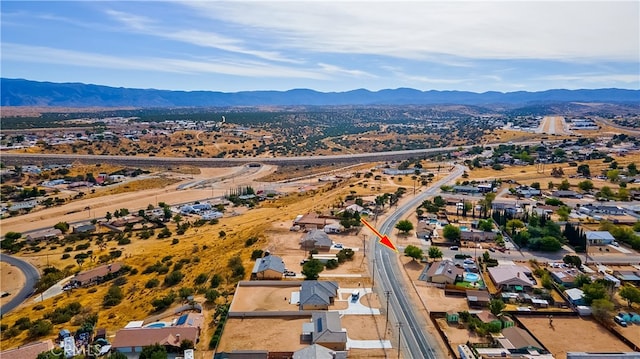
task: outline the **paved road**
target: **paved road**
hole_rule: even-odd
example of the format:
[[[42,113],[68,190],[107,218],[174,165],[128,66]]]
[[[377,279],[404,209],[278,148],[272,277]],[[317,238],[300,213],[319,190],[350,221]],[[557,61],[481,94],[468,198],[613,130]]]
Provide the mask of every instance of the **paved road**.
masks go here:
[[[29,263],[12,256],[4,254],[0,254],[0,261],[8,263],[20,269],[25,276],[26,280],[25,285],[11,301],[0,307],[0,316],[9,312],[26,300],[33,292],[35,284],[40,278],[40,274],[36,268]]]
[[[387,248],[377,244],[374,249],[376,263],[374,276],[379,279],[377,283],[382,292],[390,291],[389,304],[391,312],[397,323],[401,323],[401,334],[402,338],[400,347],[404,352],[406,358],[421,358],[436,359],[448,357],[448,353],[441,353],[439,345],[433,343],[434,339],[427,336],[424,331],[425,325],[424,318],[414,309],[414,305],[408,298],[406,294],[408,289],[404,287],[402,276],[396,255]],[[454,170],[446,177],[435,183],[428,189],[396,209],[380,226],[380,234],[390,234],[398,220],[404,216],[407,212],[412,210],[428,197],[433,195],[438,191],[440,186],[453,180],[463,173],[464,167],[456,166]]]
[[[314,164],[347,163],[400,160],[422,155],[454,151],[463,148],[469,148],[473,146],[452,146],[450,147],[428,148],[423,149],[392,151],[323,156],[275,157],[218,158],[155,157],[119,156],[87,155],[51,154],[36,154],[3,152],[2,157],[4,165],[17,165],[47,163],[63,164],[78,161],[85,163],[103,163],[107,162],[115,164],[137,166],[176,165],[189,165],[207,167],[218,167],[235,166],[250,163],[262,163],[280,165],[305,165]],[[521,145],[532,145],[539,144],[539,141],[516,142]],[[494,147],[504,143],[485,144],[485,146]]]

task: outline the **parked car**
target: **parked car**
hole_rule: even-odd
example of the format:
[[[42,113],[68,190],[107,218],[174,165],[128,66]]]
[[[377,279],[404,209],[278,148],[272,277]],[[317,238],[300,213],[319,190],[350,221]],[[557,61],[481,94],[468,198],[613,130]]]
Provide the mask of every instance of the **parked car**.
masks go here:
[[[457,246],[453,246],[449,247],[450,250],[454,250],[455,251],[459,250],[459,247]]]
[[[491,252],[495,252],[495,249],[492,247],[490,247],[487,249]]]
[[[343,248],[343,244],[341,243],[335,243],[334,246],[334,248],[341,249]]]
[[[615,316],[614,319],[614,321],[618,324],[623,327],[627,327],[627,323],[623,318],[619,316]]]
[[[296,273],[292,271],[285,271],[284,274],[285,277],[295,277],[296,275]]]

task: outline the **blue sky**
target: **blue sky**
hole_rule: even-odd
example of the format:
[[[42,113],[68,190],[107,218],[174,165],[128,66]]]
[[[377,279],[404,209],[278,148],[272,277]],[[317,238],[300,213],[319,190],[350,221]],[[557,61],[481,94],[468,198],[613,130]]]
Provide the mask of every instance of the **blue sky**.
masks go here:
[[[1,77],[55,82],[79,82],[121,87],[221,91],[311,89],[322,91],[343,91],[362,88],[373,90],[407,87],[423,90],[514,91],[536,91],[557,88],[640,88],[640,1],[634,1],[416,1],[401,2],[341,1],[201,1],[197,2],[119,1],[3,1],[1,5]]]

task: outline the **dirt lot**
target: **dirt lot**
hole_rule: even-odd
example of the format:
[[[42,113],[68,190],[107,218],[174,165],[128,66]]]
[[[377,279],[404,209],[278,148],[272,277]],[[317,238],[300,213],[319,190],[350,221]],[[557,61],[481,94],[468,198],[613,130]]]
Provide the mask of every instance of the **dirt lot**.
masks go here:
[[[262,349],[272,351],[296,351],[308,345],[309,344],[301,342],[300,337],[303,323],[308,323],[311,318],[253,318],[247,319],[229,318],[226,323],[222,338],[217,350],[219,352],[229,352],[233,350],[245,350],[250,349],[257,350]]]
[[[435,320],[445,333],[452,347],[456,347],[461,344],[464,344],[468,341],[475,343],[485,343],[490,341],[485,337],[480,337],[474,332],[472,332],[465,328],[459,328],[458,325],[454,325],[447,323],[446,318],[439,318]]]
[[[562,359],[566,358],[566,353],[571,351],[588,352],[608,352],[631,351],[631,349],[600,325],[591,319],[586,319],[578,317],[553,317],[553,328],[549,327],[549,320],[545,317],[517,317],[527,329],[553,354],[555,358]]]
[[[289,304],[292,292],[300,291],[299,284],[288,287],[267,287],[239,286],[236,291],[230,311],[234,312],[243,311],[294,311],[298,310],[297,304]]]

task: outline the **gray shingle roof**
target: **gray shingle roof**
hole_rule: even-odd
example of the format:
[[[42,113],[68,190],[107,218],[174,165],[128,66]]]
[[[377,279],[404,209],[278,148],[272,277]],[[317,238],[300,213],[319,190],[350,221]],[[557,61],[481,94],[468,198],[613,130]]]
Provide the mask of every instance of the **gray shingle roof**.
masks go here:
[[[302,242],[306,242],[309,241],[313,242],[315,246],[320,247],[330,247],[332,244],[332,242],[328,235],[322,230],[312,230],[303,237]]]
[[[302,308],[305,304],[328,305],[331,303],[331,299],[337,295],[338,284],[336,282],[328,281],[303,281],[300,292],[300,307]]]
[[[312,343],[347,343],[347,335],[346,331],[342,331],[342,328],[340,319],[340,315],[338,311],[328,311],[326,312],[314,312],[312,315],[312,321],[314,324],[314,331],[312,334]]]
[[[285,269],[285,265],[281,257],[279,257],[274,255],[270,255],[263,258],[257,259],[253,269],[252,273],[258,273],[263,272],[269,270],[273,270],[280,273],[284,273]]]

